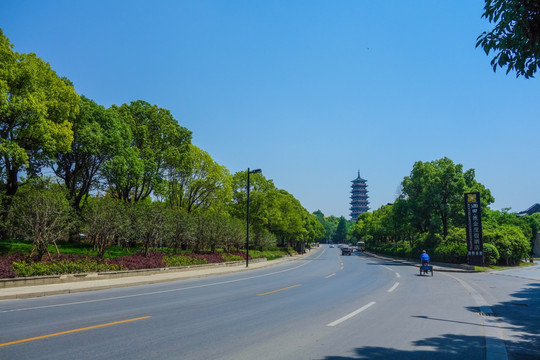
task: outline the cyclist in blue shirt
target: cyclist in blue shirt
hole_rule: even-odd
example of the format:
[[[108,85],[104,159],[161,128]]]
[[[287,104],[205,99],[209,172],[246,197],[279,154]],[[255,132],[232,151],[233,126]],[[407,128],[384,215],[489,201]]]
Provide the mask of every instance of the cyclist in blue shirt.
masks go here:
[[[428,265],[429,261],[430,261],[430,257],[429,256],[425,250],[423,250],[421,255],[420,258],[422,265]]]

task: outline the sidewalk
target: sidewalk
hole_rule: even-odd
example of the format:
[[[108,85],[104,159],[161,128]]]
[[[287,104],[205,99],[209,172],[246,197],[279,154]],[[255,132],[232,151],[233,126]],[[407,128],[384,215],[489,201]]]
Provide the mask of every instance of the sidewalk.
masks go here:
[[[58,282],[50,284],[41,284],[22,286],[6,287],[0,289],[0,300],[8,300],[30,298],[90,291],[158,283],[172,281],[206,277],[211,276],[251,270],[272,266],[282,263],[296,260],[307,256],[307,254],[302,255],[288,256],[279,259],[268,261],[250,261],[249,266],[246,268],[245,262],[239,262],[233,265],[212,265],[188,268],[181,268],[173,270],[157,271],[149,275],[136,275],[136,271],[133,272],[134,276],[129,276],[129,271],[127,276],[112,278],[64,282],[58,276]]]
[[[434,271],[443,272],[471,273],[479,272],[474,270],[474,266],[462,264],[450,264],[434,262],[430,262],[430,265],[432,265]],[[375,254],[366,251],[363,253],[368,256],[376,258],[387,261],[409,265],[411,266],[420,267],[420,261],[415,262],[411,260],[385,255],[381,255]]]

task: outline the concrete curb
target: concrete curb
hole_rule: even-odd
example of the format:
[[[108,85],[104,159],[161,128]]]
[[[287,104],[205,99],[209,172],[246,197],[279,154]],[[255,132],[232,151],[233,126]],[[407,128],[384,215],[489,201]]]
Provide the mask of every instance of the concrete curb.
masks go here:
[[[143,276],[148,276],[166,273],[182,272],[205,269],[213,269],[223,267],[232,267],[245,265],[245,261],[235,261],[233,262],[215,263],[211,264],[184,266],[164,268],[118,271],[74,274],[54,275],[0,279],[0,289],[17,287],[43,285],[87,281],[92,281],[106,279],[115,279],[124,277]],[[251,259],[250,263],[266,262],[267,258]]]
[[[234,262],[235,264],[224,265],[220,266],[214,265],[207,265],[187,268],[187,267],[171,269],[155,269],[145,272],[138,271],[126,272],[122,272],[121,276],[113,277],[119,273],[110,273],[110,278],[97,278],[95,274],[89,277],[74,276],[68,277],[70,281],[64,281],[59,277],[46,277],[48,281],[55,281],[57,282],[44,284],[38,282],[43,279],[35,278],[36,282],[32,285],[28,285],[0,288],[0,300],[9,300],[22,299],[83,292],[142,285],[159,283],[228,274],[236,272],[246,271],[268,267],[290,261],[294,261],[305,257],[307,254],[302,255],[286,256],[276,260],[266,261],[266,259],[259,261],[250,261],[249,265],[246,269],[244,261]]]

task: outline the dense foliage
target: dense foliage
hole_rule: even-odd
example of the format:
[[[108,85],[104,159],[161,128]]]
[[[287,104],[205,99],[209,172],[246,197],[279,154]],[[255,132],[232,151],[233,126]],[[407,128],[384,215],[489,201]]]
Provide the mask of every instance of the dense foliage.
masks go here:
[[[484,49],[487,55],[492,51],[496,54],[491,61],[494,72],[499,67],[507,67],[507,74],[514,69],[517,77],[522,76],[526,78],[532,78],[538,69],[540,58],[540,0],[486,0],[483,17],[496,24],[491,32],[485,32],[478,37],[477,45]]]
[[[427,250],[435,261],[455,263],[466,263],[467,253],[463,193],[468,192],[480,192],[483,217],[482,221],[483,227],[485,259],[487,264],[515,265],[528,256],[531,250],[531,242],[540,227],[540,215],[519,217],[506,211],[494,211],[488,207],[494,200],[489,190],[475,180],[475,173],[473,169],[464,171],[462,165],[453,163],[450,159],[445,158],[429,162],[416,162],[409,176],[403,177],[401,195],[390,205],[386,205],[372,212],[361,214],[357,222],[350,230],[350,235],[365,242],[368,250],[417,259],[423,250]]]
[[[289,246],[298,251],[308,244],[324,236],[324,229],[315,216],[309,213],[292,194],[278,188],[261,174],[252,174],[250,224],[246,224],[246,170],[231,175],[227,169],[213,160],[207,152],[191,144],[191,131],[180,125],[169,110],[141,100],[106,108],[75,92],[73,85],[68,79],[59,77],[48,64],[34,54],[18,54],[9,40],[0,29],[0,200],[0,240],[15,239],[32,243],[29,259],[9,258],[16,262],[15,269],[1,261],[0,275],[12,276],[15,272],[25,276],[48,273],[62,273],[76,271],[93,271],[186,265],[238,260],[246,245],[246,226],[250,228],[250,248],[274,258],[279,255],[267,250],[279,244],[287,253]],[[58,242],[89,242],[97,259],[59,260]],[[112,246],[127,249],[143,249],[140,253],[110,258]],[[156,248],[166,248],[171,254],[155,253]],[[42,175],[44,171],[55,175],[49,178]],[[4,252],[2,259],[8,259]]]

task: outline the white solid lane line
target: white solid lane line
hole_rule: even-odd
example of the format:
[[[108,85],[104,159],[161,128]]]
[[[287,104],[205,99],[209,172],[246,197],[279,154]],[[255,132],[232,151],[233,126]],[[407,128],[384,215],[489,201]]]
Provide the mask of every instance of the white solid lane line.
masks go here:
[[[484,324],[484,336],[486,343],[486,360],[508,360],[508,355],[506,347],[503,328],[504,324],[495,317],[487,317],[485,318],[481,318]],[[481,312],[485,314],[489,314],[493,315],[493,312],[489,304],[481,294],[468,283],[464,280],[455,276],[448,274],[443,274],[450,277],[460,283],[471,296],[478,306]]]
[[[359,309],[335,321],[328,324],[326,325],[332,327],[338,325],[343,322],[357,315],[361,312],[367,309],[376,303],[376,302],[373,301],[371,302]]]

